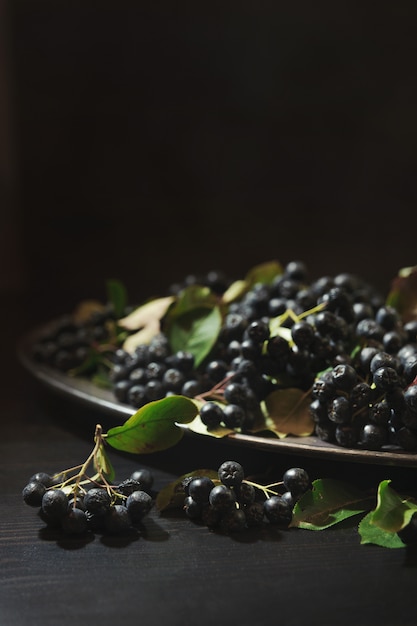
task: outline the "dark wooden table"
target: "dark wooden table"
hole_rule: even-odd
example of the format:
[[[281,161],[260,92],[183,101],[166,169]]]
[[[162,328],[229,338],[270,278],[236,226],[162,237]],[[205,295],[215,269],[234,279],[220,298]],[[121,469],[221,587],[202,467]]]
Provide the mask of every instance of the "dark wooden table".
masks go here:
[[[15,358],[15,342],[23,328],[20,316],[1,315],[4,340],[1,404],[0,475],[2,505],[0,539],[0,623],[5,626],[61,626],[78,623],[108,626],[115,624],[131,625],[236,624],[243,626],[318,624],[414,626],[417,619],[415,592],[417,580],[417,553],[409,549],[388,549],[360,544],[355,521],[321,532],[302,530],[279,531],[272,527],[230,535],[213,532],[186,519],[181,512],[161,515],[154,508],[144,522],[144,532],[134,537],[109,539],[96,534],[89,541],[63,537],[45,529],[35,510],[23,504],[21,492],[29,476],[40,470],[52,473],[83,461],[91,450],[95,423],[102,418],[94,411],[51,394],[32,379]],[[185,437],[180,444],[168,451],[140,457],[109,451],[118,477],[123,479],[140,466],[153,470],[157,490],[183,473],[202,467],[216,468],[224,459],[240,460],[248,472],[257,473],[272,469],[278,473],[291,466],[303,464],[314,478],[328,476],[370,482],[392,477],[412,485],[415,481],[415,470],[330,462],[280,455],[210,440]]]

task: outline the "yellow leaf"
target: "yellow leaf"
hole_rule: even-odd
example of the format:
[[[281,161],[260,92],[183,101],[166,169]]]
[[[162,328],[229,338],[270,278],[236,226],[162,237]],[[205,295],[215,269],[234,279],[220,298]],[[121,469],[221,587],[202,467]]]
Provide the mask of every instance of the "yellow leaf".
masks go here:
[[[311,401],[310,392],[305,392],[297,388],[290,388],[273,391],[263,402],[262,409],[266,417],[266,421],[267,429],[275,433],[281,438],[292,435],[301,437],[311,435],[314,431],[314,423],[310,413],[309,408]]]
[[[174,302],[175,298],[174,296],[167,296],[169,297],[158,298],[138,307],[127,316],[118,321],[119,326],[127,330],[138,330],[143,327],[145,327],[152,323],[156,320],[160,321],[167,311],[170,305]]]

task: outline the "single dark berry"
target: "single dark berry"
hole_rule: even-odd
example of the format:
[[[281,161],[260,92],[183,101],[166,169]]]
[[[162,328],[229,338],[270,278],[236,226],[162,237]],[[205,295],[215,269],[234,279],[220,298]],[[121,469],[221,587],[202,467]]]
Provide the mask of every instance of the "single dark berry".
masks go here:
[[[40,482],[35,480],[31,480],[23,489],[22,494],[23,499],[26,504],[33,507],[41,507],[43,497],[46,491],[46,488],[44,484]]]
[[[222,407],[214,402],[207,401],[201,406],[200,411],[200,418],[203,423],[209,428],[218,427],[223,420],[224,415]]]
[[[203,506],[201,503],[197,503],[191,496],[185,496],[184,503],[183,507],[186,514],[190,519],[195,520],[200,520],[202,515]]]
[[[245,359],[252,360],[257,360],[261,356],[262,352],[262,344],[257,342],[252,339],[244,339],[241,344],[241,349],[242,355]]]
[[[236,500],[236,496],[233,490],[225,485],[221,484],[215,486],[211,491],[209,497],[209,502],[211,506],[220,511],[225,512],[230,508],[235,506]]]
[[[204,504],[208,502],[210,493],[214,486],[214,482],[207,476],[202,476],[200,477],[196,477],[189,483],[188,488],[188,493],[197,503]]]
[[[47,490],[43,496],[42,501],[41,507],[43,512],[48,519],[55,520],[60,519],[67,513],[68,509],[68,498],[66,494],[62,490],[58,489],[50,489],[52,490]]]
[[[354,387],[357,382],[357,375],[356,371],[352,365],[346,364],[340,364],[333,368],[332,375],[332,379],[334,384],[336,388],[345,391],[350,391]]]
[[[143,468],[134,471],[131,475],[130,478],[140,484],[140,489],[148,493],[149,493],[152,488],[154,481],[154,477],[151,471],[145,468]]]
[[[128,397],[128,393],[133,384],[130,380],[121,380],[114,384],[113,388],[113,392],[115,397],[119,402],[124,403],[129,403]],[[135,405],[136,403],[132,398],[131,404]]]
[[[404,392],[404,398],[406,405],[411,412],[413,413],[417,413],[417,385],[412,385],[407,388]]]
[[[241,464],[237,462],[232,460],[233,461],[226,461],[221,464],[218,470],[218,476],[220,481],[225,485],[229,487],[235,487],[239,486],[242,482],[244,478],[244,470]]]
[[[246,402],[246,386],[240,383],[232,381],[225,386],[224,393],[224,398],[228,404],[237,404],[241,406],[244,406]]]
[[[148,401],[147,396],[147,390],[145,385],[139,384],[133,384],[127,389],[126,396],[127,403],[132,406],[136,408],[140,408]]]
[[[381,425],[376,424],[372,423],[367,423],[369,424],[365,424],[361,430],[359,438],[359,443],[365,448],[371,450],[380,450],[382,446],[386,444],[388,439],[388,435],[387,428]]]
[[[236,490],[237,498],[238,502],[242,505],[248,505],[254,502],[256,498],[256,491],[254,486],[244,481],[243,481],[237,486]]]
[[[352,425],[346,424],[341,424],[336,427],[334,434],[335,439],[337,444],[343,447],[355,447],[357,440],[357,432],[356,428]]]
[[[351,418],[351,406],[349,400],[346,396],[337,396],[329,403],[328,418],[329,420],[337,424],[345,424],[349,422]]]
[[[226,362],[222,360],[212,360],[207,364],[205,372],[213,383],[217,383],[221,381],[226,375],[228,370],[228,366]]]
[[[417,375],[417,355],[411,355],[404,361],[403,372],[404,380],[406,385],[410,385],[416,379]]]
[[[111,498],[108,492],[103,488],[98,487],[94,487],[87,491],[84,497],[84,504],[86,509],[91,513],[99,514],[103,514],[110,508],[111,504]]]
[[[354,386],[350,392],[349,397],[350,404],[353,412],[357,411],[366,406],[370,403],[372,396],[372,390],[369,384],[365,382],[359,382]]]
[[[176,368],[167,369],[162,378],[163,385],[164,385],[166,390],[174,391],[176,393],[180,393],[181,390],[186,379],[184,373],[180,369]]]
[[[147,515],[153,506],[153,502],[152,498],[149,494],[142,490],[138,490],[132,492],[128,497],[125,504],[127,510],[131,519],[134,524],[141,522],[143,518]]]
[[[286,471],[283,476],[283,482],[285,489],[296,495],[301,494],[307,491],[311,486],[311,482],[308,474],[305,469],[298,467],[294,467],[287,470]]]
[[[54,483],[54,481],[53,477],[49,474],[41,471],[42,472],[38,472],[31,476],[28,482],[36,481],[41,483],[47,488],[51,487]]]
[[[262,320],[257,320],[250,323],[246,330],[247,337],[252,340],[256,343],[261,344],[265,341],[269,339],[270,333],[269,327],[268,323]]]
[[[291,336],[294,342],[298,347],[303,348],[309,348],[313,341],[315,332],[313,326],[306,321],[302,320],[294,324],[291,329]]]
[[[399,386],[400,382],[399,376],[397,372],[394,368],[387,366],[382,366],[373,372],[373,382],[377,390],[381,392],[386,392],[391,390]]]
[[[128,496],[135,491],[136,491],[141,489],[141,485],[137,480],[130,478],[128,478],[120,483],[117,487],[116,490],[123,495],[127,497]]]
[[[153,380],[149,380],[145,386],[146,396],[149,401],[155,401],[161,399],[165,396],[165,389],[163,384],[160,380],[156,379],[151,379]]]
[[[244,423],[246,415],[245,414],[245,410],[240,406],[236,404],[229,404],[224,407],[223,412],[223,422],[226,427],[231,429],[235,429],[241,427]]]
[[[287,501],[282,498],[283,497],[276,495],[278,496],[272,496],[264,501],[263,508],[265,517],[267,518],[270,523],[279,525],[288,526],[292,519],[292,509],[289,505]]]
[[[389,367],[397,370],[399,365],[398,360],[395,356],[388,353],[384,351],[378,351],[373,357],[370,362],[370,370],[373,375],[376,370],[382,367]]]

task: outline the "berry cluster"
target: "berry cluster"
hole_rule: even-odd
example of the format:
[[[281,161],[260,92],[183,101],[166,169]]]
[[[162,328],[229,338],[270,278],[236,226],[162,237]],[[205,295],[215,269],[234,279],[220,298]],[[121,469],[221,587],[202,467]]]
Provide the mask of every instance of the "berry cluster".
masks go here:
[[[30,477],[22,492],[23,501],[28,505],[39,509],[39,516],[48,527],[59,529],[66,535],[80,535],[90,532],[117,534],[128,532],[138,526],[151,509],[154,501],[152,495],[153,475],[146,469],[140,469],[116,486],[100,485],[91,479],[80,482],[73,477],[68,479],[65,474],[51,476],[44,472],[39,472]]]
[[[225,532],[237,532],[248,528],[261,527],[265,521],[285,528],[289,526],[292,519],[293,509],[300,496],[312,487],[307,472],[302,468],[296,467],[288,469],[284,474],[281,481],[267,485],[261,485],[249,480],[244,477],[244,470],[241,464],[235,461],[224,461],[218,469],[218,480],[213,480],[205,475],[186,478],[183,482],[183,488],[185,496],[183,508],[188,518],[202,523],[212,530],[218,528]]]
[[[374,336],[367,338],[349,361],[329,369],[316,379],[312,387],[310,411],[315,423],[315,431],[318,437],[345,447],[360,447],[371,450],[403,450],[413,452],[417,451],[417,345],[416,340],[417,324],[411,323],[404,325],[400,330],[383,332],[381,325],[377,335],[376,322],[372,327]],[[397,338],[395,349],[389,349],[388,342],[382,339],[389,333],[393,337],[394,333]],[[394,312],[386,307],[379,309],[378,314],[389,316],[391,320],[397,316]]]

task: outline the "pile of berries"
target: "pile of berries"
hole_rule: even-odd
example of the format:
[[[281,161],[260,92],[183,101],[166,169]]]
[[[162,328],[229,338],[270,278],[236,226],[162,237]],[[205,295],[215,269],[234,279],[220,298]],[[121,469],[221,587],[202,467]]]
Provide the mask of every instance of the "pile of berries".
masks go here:
[[[311,414],[315,423],[315,435],[321,439],[344,447],[361,447],[373,450],[417,451],[417,412],[414,387],[417,380],[417,320],[403,322],[399,315],[372,286],[358,276],[346,273],[309,280],[306,265],[300,261],[291,261],[284,267],[283,272],[268,284],[256,283],[238,299],[225,307],[221,328],[210,353],[197,368],[193,354],[184,349],[173,352],[164,329],[148,344],[139,345],[133,354],[116,345],[106,353],[109,383],[116,400],[137,409],[150,402],[174,394],[205,400],[200,412],[201,421],[210,429],[221,425],[240,432],[250,432],[262,418],[262,403],[274,389],[297,388],[311,394]],[[67,319],[34,346],[35,359],[66,371],[78,365],[85,374],[88,370],[88,351],[92,341],[107,348],[116,322],[112,309],[108,308],[81,325]],[[167,293],[176,295],[188,286],[195,284],[208,286],[220,299],[232,282],[218,271],[200,277],[189,276],[180,284],[171,286]]]
[[[154,504],[152,492],[153,477],[149,470],[141,469],[136,471],[127,479],[115,486],[102,486],[91,481],[88,488],[62,480],[63,476],[51,476],[44,472],[39,472],[30,477],[22,492],[23,502],[32,507],[37,508],[41,519],[48,527],[60,530],[66,535],[82,535],[89,532],[115,535],[131,531],[139,526]]]
[[[205,475],[186,478],[183,482],[183,488],[185,496],[183,508],[187,517],[194,521],[200,522],[212,529],[219,529],[227,533],[241,531],[247,528],[253,528],[260,527],[266,522],[285,528],[289,526],[292,519],[293,509],[296,503],[303,494],[311,488],[311,481],[305,469],[297,467],[290,468],[283,474],[282,481],[264,486],[245,479],[243,466],[238,462],[232,460],[223,462],[218,469],[218,480],[213,480]]]
[[[345,447],[356,447],[372,450],[417,452],[417,343],[415,343],[415,325],[413,325],[413,335],[409,344],[404,340],[399,350],[387,352],[379,341],[367,342],[348,363],[341,364],[329,369],[316,379],[312,387],[310,411],[315,423],[315,432],[323,440],[329,441]]]

